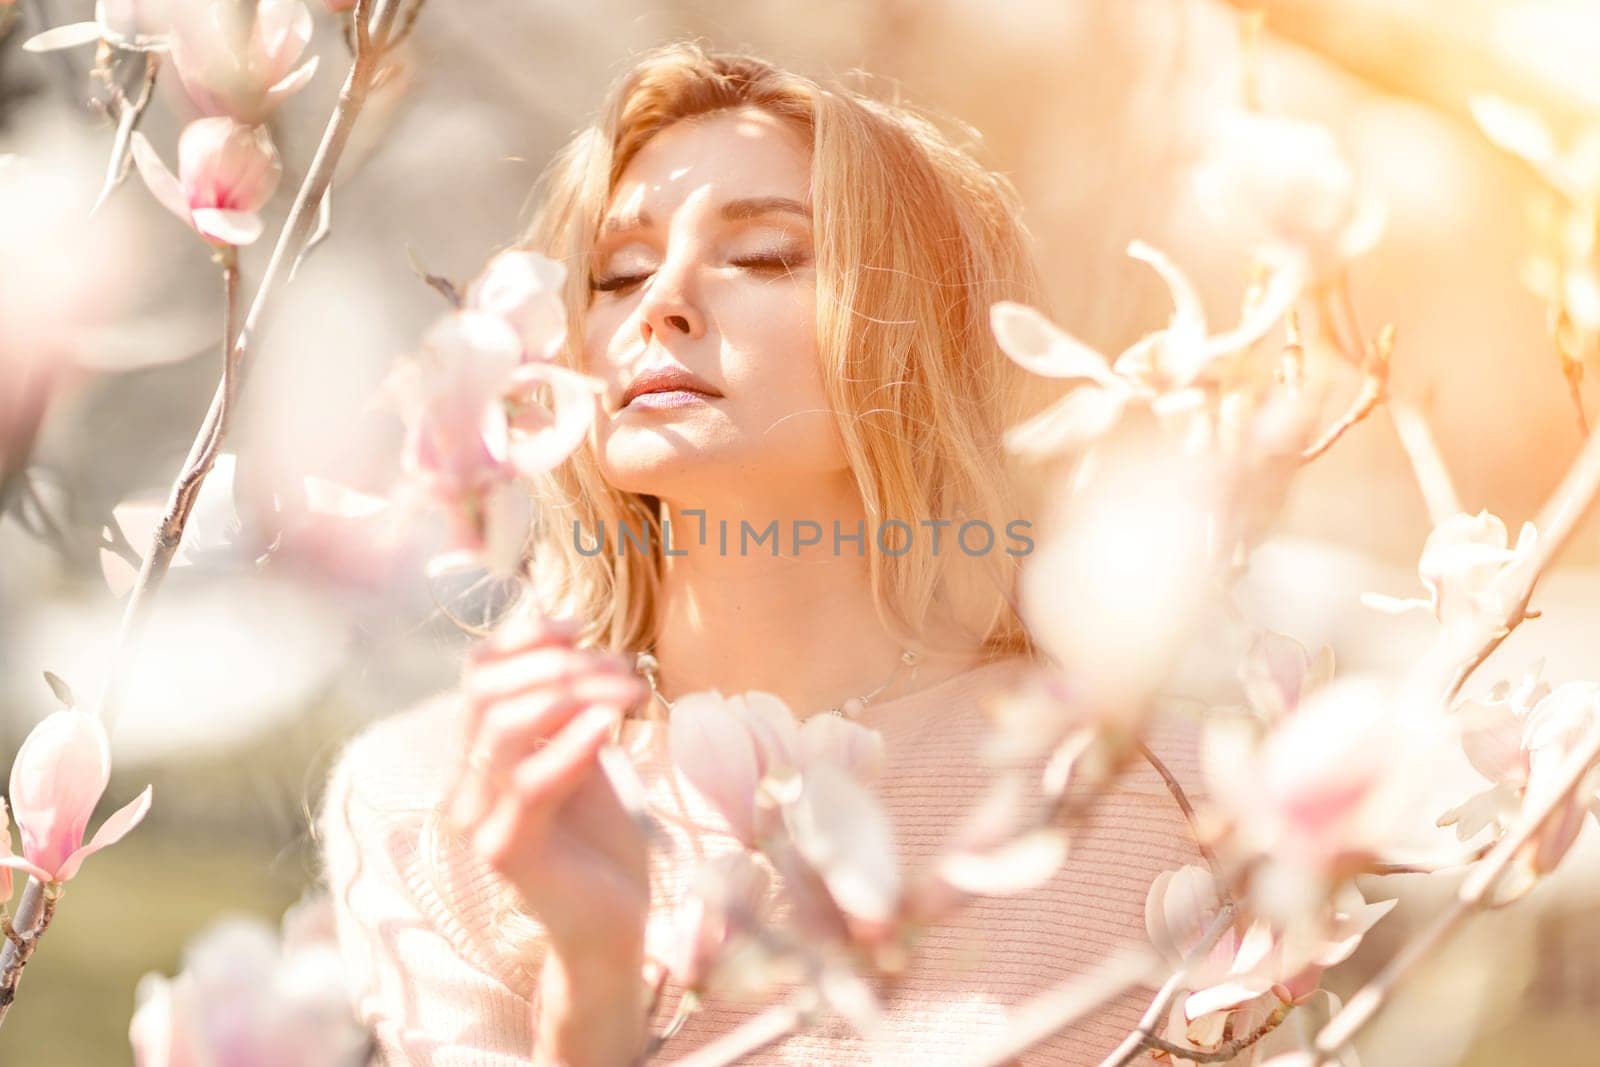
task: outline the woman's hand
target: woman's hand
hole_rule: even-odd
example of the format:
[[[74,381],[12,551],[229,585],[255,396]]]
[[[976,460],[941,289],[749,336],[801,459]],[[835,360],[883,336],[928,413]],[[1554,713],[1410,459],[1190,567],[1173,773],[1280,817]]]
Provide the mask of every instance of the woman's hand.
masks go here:
[[[467,719],[464,763],[445,811],[489,865],[516,886],[545,929],[550,950],[540,984],[539,1059],[572,1064],[630,1062],[643,1043],[644,1025],[641,997],[644,933],[649,897],[645,833],[623,807],[597,758],[619,718],[649,696],[648,686],[618,657],[573,646],[574,625],[544,618],[497,633],[470,656],[463,683]]]

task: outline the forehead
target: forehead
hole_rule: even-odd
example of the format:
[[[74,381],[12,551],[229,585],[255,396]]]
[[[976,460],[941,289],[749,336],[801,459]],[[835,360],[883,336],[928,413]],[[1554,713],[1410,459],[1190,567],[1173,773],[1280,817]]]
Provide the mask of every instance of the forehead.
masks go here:
[[[810,153],[800,136],[780,119],[753,107],[681,120],[654,135],[630,161],[613,190],[608,211],[610,216],[632,216],[642,213],[657,218],[668,216],[690,202],[715,204],[738,197],[782,197],[808,202],[810,189]]]

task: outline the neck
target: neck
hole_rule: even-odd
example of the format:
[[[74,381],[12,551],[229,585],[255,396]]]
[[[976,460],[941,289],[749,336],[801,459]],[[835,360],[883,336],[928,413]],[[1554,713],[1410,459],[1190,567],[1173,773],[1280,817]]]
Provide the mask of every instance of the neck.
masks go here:
[[[785,506],[776,501],[758,504],[745,497],[722,506],[706,501],[665,503],[673,553],[663,558],[660,624],[655,651],[660,691],[669,701],[687,693],[714,688],[729,696],[754,689],[777,694],[801,718],[875,691],[894,675],[892,684],[873,698],[874,703],[899,697],[948,678],[977,664],[977,648],[955,653],[920,649],[915,675],[899,662],[904,648],[879,621],[871,593],[869,568],[875,524],[867,521],[865,546],[841,539],[836,551],[833,535],[835,519],[843,537],[855,533],[866,516],[854,486],[840,486],[824,496],[825,505]],[[794,519],[808,519],[821,526],[820,543],[795,549]],[[773,556],[771,538],[757,545],[755,537],[777,521],[778,555]],[[949,641],[948,629],[928,632],[929,642]],[[801,541],[818,535],[815,528],[803,527]],[[704,520],[684,510],[704,508]],[[741,542],[741,519],[751,532]]]

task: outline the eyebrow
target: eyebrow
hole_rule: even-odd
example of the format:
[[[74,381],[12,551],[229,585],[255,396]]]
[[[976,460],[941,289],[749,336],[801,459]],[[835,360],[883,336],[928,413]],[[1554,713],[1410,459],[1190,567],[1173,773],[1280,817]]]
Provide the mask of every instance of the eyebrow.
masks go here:
[[[730,200],[722,205],[719,213],[724,220],[742,220],[774,213],[789,213],[811,220],[813,214],[808,207],[793,198],[771,196]],[[648,213],[641,211],[634,214],[607,218],[602,224],[600,234],[605,235],[653,226],[653,221]]]

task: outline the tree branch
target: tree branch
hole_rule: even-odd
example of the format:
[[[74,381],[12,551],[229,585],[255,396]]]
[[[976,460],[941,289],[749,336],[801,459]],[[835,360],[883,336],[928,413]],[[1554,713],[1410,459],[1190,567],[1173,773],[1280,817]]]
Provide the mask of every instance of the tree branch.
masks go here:
[[[1314,1060],[1312,1067],[1328,1062],[1364,1028],[1388,1002],[1396,986],[1455,933],[1466,920],[1484,907],[1488,894],[1513,859],[1565,805],[1600,758],[1600,718],[1591,723],[1582,740],[1563,763],[1558,788],[1522,822],[1521,827],[1501,840],[1459,888],[1456,903],[1409,943],[1320,1030],[1313,1044]]]

